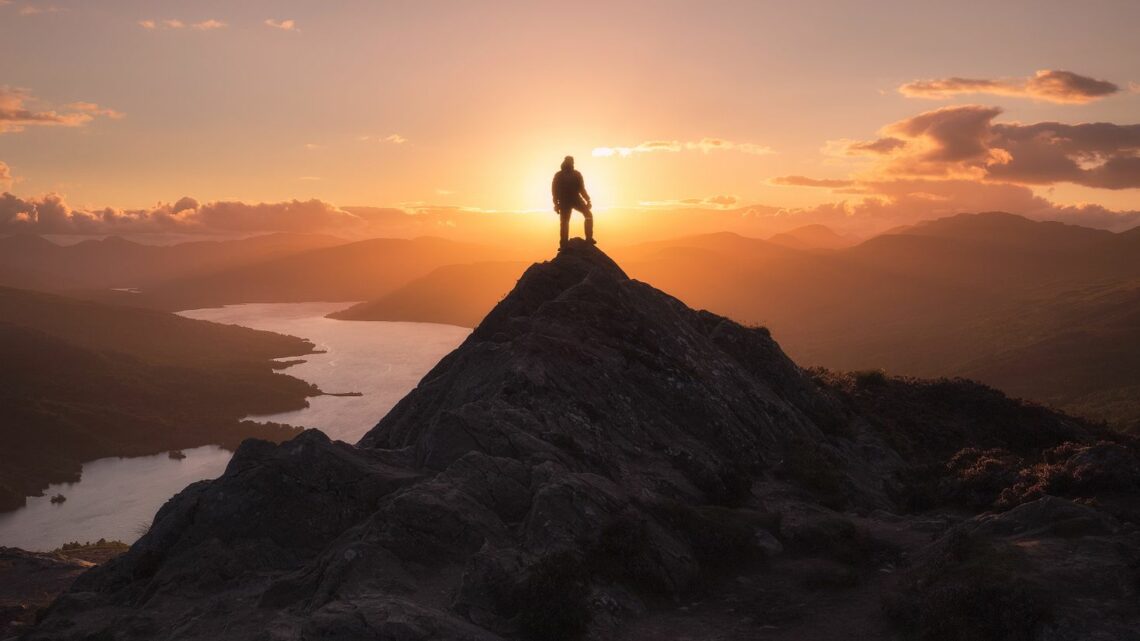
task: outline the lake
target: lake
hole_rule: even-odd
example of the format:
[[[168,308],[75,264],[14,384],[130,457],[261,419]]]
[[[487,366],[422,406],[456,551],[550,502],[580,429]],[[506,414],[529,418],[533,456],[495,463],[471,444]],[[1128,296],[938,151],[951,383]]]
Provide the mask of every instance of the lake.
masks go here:
[[[334,439],[354,443],[396,404],[441,358],[460,344],[472,330],[454,326],[422,323],[345,321],[323,318],[328,313],[348,307],[351,303],[258,303],[179,312],[182,316],[293,335],[312,341],[323,353],[297,357],[305,361],[283,371],[332,393],[360,392],[362,396],[323,396],[311,398],[307,409],[250,418],[320,429]],[[67,542],[115,538],[130,543],[144,531],[161,505],[188,484],[221,475],[232,453],[214,445],[184,450],[185,460],[170,459],[167,453],[146,457],[101,459],[84,464],[80,482],[51,485],[41,497],[29,497],[27,507],[0,515],[0,545],[40,551],[54,549]],[[50,497],[62,493],[68,500],[61,504],[50,504]]]

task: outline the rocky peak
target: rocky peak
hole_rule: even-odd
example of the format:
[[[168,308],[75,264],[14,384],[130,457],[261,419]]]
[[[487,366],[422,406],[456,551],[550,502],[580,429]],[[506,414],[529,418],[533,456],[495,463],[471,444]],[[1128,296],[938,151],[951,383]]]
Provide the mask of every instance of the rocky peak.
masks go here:
[[[763,328],[747,328],[712,314],[691,310],[675,299],[643,283],[631,279],[597,247],[575,239],[551,261],[529,267],[516,286],[458,349],[439,363],[358,445],[371,448],[415,448],[417,465],[440,471],[471,451],[516,460],[554,460],[572,470],[594,472],[628,489],[649,486],[700,502],[729,502],[748,492],[751,475],[779,461],[784,444],[794,439],[822,441],[821,425],[829,427],[843,420],[836,406],[782,351]]]

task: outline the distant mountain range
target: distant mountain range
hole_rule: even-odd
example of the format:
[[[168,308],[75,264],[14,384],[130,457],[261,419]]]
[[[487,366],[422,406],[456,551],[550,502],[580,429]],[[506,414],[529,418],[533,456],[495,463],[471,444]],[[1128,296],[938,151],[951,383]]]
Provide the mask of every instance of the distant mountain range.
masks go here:
[[[1137,426],[1140,415],[1140,273],[1140,232],[1113,233],[1056,223],[1035,222],[1009,214],[989,213],[940,219],[873,238],[854,247],[825,253],[791,252],[762,241],[707,236],[679,239],[664,246],[633,248],[625,259],[631,275],[671,291],[685,302],[749,322],[767,325],[800,362],[844,370],[874,369],[919,376],[967,376],[990,383],[1010,393],[1121,424]]]
[[[34,289],[73,290],[81,289],[144,288],[166,281],[230,269],[304,251],[341,244],[346,241],[331,236],[280,233],[235,240],[186,242],[172,245],[146,245],[114,236],[62,246],[36,235],[19,235],[0,238],[0,285]]]
[[[0,285],[54,292],[103,301],[169,310],[179,310],[249,302],[356,301],[378,297],[443,265],[489,260],[522,254],[491,247],[428,237],[412,239],[373,239],[351,242],[324,235],[275,234],[239,240],[184,243],[166,246],[144,245],[114,237],[61,247],[39,236],[12,236],[0,239]]]
[[[1009,213],[952,216],[896,230],[854,245],[815,226],[763,240],[726,233],[705,234],[612,249],[631,275],[670,292],[685,302],[750,323],[767,325],[799,361],[841,370],[879,369],[917,376],[965,376],[988,382],[1010,393],[1125,426],[1140,425],[1140,233],[1140,229],[1118,233],[1050,222],[1035,222]],[[421,320],[471,326],[512,287],[524,263],[448,266],[375,300],[333,315],[344,319]]]
[[[915,376],[970,376],[1015,394],[1125,426],[1140,426],[1140,288],[1140,229],[1117,233],[993,212],[947,217],[897,229],[861,242],[815,224],[761,239],[726,232],[701,234],[610,249],[632,276],[671,292],[685,302],[748,323],[767,325],[799,362],[842,370],[880,369]],[[147,247],[112,238],[62,248],[35,237],[0,238],[0,282],[167,310],[247,302],[368,301],[332,315],[340,319],[421,321],[473,326],[513,285],[532,257],[525,249],[493,247],[432,238],[343,241],[323,236],[276,235],[237,241]],[[109,289],[139,287],[139,294]]]

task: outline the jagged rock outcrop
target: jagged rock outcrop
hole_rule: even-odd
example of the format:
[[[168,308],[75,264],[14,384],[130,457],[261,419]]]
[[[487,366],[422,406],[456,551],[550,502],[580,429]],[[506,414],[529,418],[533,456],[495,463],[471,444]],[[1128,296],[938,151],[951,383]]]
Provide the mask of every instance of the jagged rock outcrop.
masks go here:
[[[912,520],[897,515],[923,497],[923,509],[959,508],[941,484],[953,484],[961,469],[944,465],[968,446],[1016,451],[1000,461],[1021,467],[1002,477],[1012,485],[1025,480],[1044,447],[1090,447],[1105,435],[1098,428],[1005,398],[987,388],[963,382],[928,383],[804,372],[787,358],[766,331],[693,309],[627,275],[597,248],[576,240],[554,260],[528,268],[511,294],[355,447],[310,431],[280,446],[247,440],[220,479],[193,484],[161,508],[150,531],[123,556],[84,575],[54,604],[29,639],[463,639],[619,637],[671,600],[736,574],[762,609],[776,607],[761,585],[787,580],[789,591],[857,588],[861,581],[879,581],[879,563],[902,563],[900,552],[875,532],[880,521],[900,531],[941,534],[960,511]],[[927,602],[898,600],[895,611],[904,628]],[[1132,541],[1123,524],[1106,529],[1123,560]],[[1121,440],[1109,454],[1088,457],[1136,459],[1136,443]],[[1128,493],[1133,477],[1125,473],[1113,491]],[[759,623],[769,620],[759,613],[725,615]],[[750,639],[757,631],[746,627],[724,635]],[[1121,585],[1114,594],[1123,603],[1134,586]],[[1043,499],[1029,494],[1013,514]],[[1028,629],[1035,633],[1048,622],[1033,618]],[[995,536],[978,520],[976,536]]]

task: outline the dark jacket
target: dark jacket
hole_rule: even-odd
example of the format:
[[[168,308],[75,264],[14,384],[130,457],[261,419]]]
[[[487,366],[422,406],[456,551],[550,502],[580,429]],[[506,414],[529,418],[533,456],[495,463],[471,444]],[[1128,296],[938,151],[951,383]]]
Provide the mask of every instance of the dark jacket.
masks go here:
[[[562,169],[554,175],[552,183],[552,195],[555,205],[576,203],[582,200],[589,202],[589,196],[585,190],[583,176],[579,171],[571,169]]]

